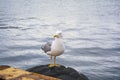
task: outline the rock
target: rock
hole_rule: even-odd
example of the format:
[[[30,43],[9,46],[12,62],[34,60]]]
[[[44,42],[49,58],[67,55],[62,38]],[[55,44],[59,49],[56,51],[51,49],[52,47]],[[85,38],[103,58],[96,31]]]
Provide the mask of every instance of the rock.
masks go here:
[[[90,80],[83,74],[78,72],[74,69],[70,67],[66,67],[62,65],[59,67],[51,67],[51,68],[47,66],[49,65],[41,65],[39,66],[34,67],[26,70],[32,72],[33,72],[46,75],[49,76],[50,76],[62,79],[63,80]]]
[[[32,72],[30,72],[16,68],[15,68],[8,66],[3,65],[1,66],[0,67],[0,80],[62,80],[54,77],[47,76],[45,75]]]
[[[5,69],[10,68],[10,66],[4,65],[0,65],[0,70],[4,70]]]

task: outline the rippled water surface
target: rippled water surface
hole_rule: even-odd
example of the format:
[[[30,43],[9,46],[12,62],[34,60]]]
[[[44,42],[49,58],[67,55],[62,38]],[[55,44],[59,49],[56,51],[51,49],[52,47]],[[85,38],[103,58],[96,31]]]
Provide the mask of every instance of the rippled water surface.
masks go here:
[[[57,62],[63,65],[73,67],[80,72],[86,75],[91,80],[120,80],[120,1],[118,0],[0,0],[0,65],[9,65],[17,68],[26,69],[37,65],[48,64],[49,62],[49,56],[48,56],[40,49],[41,45],[47,41],[51,40],[53,33],[58,30],[62,30],[63,32],[64,40],[65,46],[66,44],[66,49],[65,53],[57,58]]]

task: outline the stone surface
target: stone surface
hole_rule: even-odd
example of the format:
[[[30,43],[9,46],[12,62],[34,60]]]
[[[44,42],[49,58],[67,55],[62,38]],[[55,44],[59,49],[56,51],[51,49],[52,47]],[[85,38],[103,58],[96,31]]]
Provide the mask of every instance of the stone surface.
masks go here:
[[[60,80],[60,79],[49,76],[48,76],[41,74],[30,72],[16,68],[15,68],[8,66],[3,65],[1,66],[0,67],[0,80]]]
[[[54,77],[59,78],[63,80],[90,80],[83,74],[78,72],[74,69],[69,67],[62,66],[62,65],[59,67],[51,67],[51,68],[47,66],[49,65],[39,65],[41,66],[32,67],[34,68],[27,69],[27,71],[34,72],[41,74],[44,74],[45,75]]]

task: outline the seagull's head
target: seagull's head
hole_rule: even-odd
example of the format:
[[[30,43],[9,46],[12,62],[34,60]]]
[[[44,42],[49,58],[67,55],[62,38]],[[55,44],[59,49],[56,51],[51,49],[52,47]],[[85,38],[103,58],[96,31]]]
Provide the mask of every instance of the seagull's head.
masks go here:
[[[62,31],[58,31],[54,34],[54,38],[62,38]]]

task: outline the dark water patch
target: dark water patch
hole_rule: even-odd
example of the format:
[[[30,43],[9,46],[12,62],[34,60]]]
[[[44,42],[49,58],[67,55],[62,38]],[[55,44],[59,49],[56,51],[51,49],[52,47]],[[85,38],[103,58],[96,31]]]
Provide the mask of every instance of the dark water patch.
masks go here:
[[[33,28],[28,27],[30,28],[22,28],[20,29],[24,31],[28,30],[33,29]]]
[[[0,21],[4,20],[2,19],[4,18],[0,18]]]
[[[6,26],[8,24],[4,24],[0,23],[0,26]]]
[[[34,17],[29,17],[26,19],[37,19]]]
[[[0,54],[5,52],[9,52],[8,51],[7,49],[3,49],[1,50],[0,48]],[[3,55],[4,55],[4,54],[3,53]]]
[[[40,20],[38,18],[34,17],[24,17],[22,18],[13,18],[13,20],[19,21],[20,20],[24,20],[22,21],[27,20]]]
[[[114,37],[116,38],[112,38],[112,40],[119,41],[120,39],[120,37]],[[118,34],[119,33],[115,34],[118,35]]]
[[[107,68],[111,68],[112,67],[113,69],[114,64],[119,64],[120,62],[117,62],[114,57],[115,57],[117,56],[113,56],[112,55],[113,59],[110,57],[111,58],[107,57],[109,59],[104,59],[104,60],[100,62],[102,63],[110,63],[108,64],[113,63],[113,65],[107,67]]]
[[[9,26],[7,27],[0,27],[0,29],[18,29],[22,27],[13,26]]]
[[[32,24],[28,25],[28,27],[32,27],[34,26],[35,27],[40,25],[37,24]],[[34,29],[35,28],[33,28],[33,29]]]
[[[89,75],[88,73],[88,78],[91,80],[102,80],[104,79],[100,78],[100,76],[94,73],[95,74],[91,74]]]
[[[120,51],[120,47],[116,47],[118,48],[113,48],[105,49],[111,51],[117,51],[115,52]]]
[[[1,17],[7,16],[5,14],[1,12],[0,14],[0,18]]]
[[[117,22],[118,25],[120,25],[120,22]]]
[[[29,17],[25,18],[16,18],[16,20],[26,20],[37,19],[36,17]]]
[[[40,20],[38,18],[34,17],[27,17],[19,18],[15,17],[17,18],[13,17],[3,17],[3,15],[1,19],[0,17],[0,21],[3,22],[9,22],[16,21],[20,21],[33,20]],[[1,16],[1,15],[0,14],[0,16]]]
[[[79,31],[81,29],[79,28],[71,28],[63,30],[63,32],[70,31]]]
[[[49,23],[40,24],[37,26],[42,26],[40,28],[49,27],[53,27],[53,26],[55,27],[58,26],[56,27],[60,26],[61,23],[53,23],[55,24],[51,23],[47,22]],[[44,21],[42,20],[41,20],[42,22]]]
[[[109,67],[105,69],[106,72],[113,73],[113,75],[117,75],[118,76],[117,74],[120,74],[119,70],[120,72],[120,68],[116,67],[110,67],[109,69]]]
[[[0,23],[7,22],[5,18],[0,18]]]
[[[5,18],[0,21],[5,22],[9,22],[16,21],[14,19],[10,18]]]

